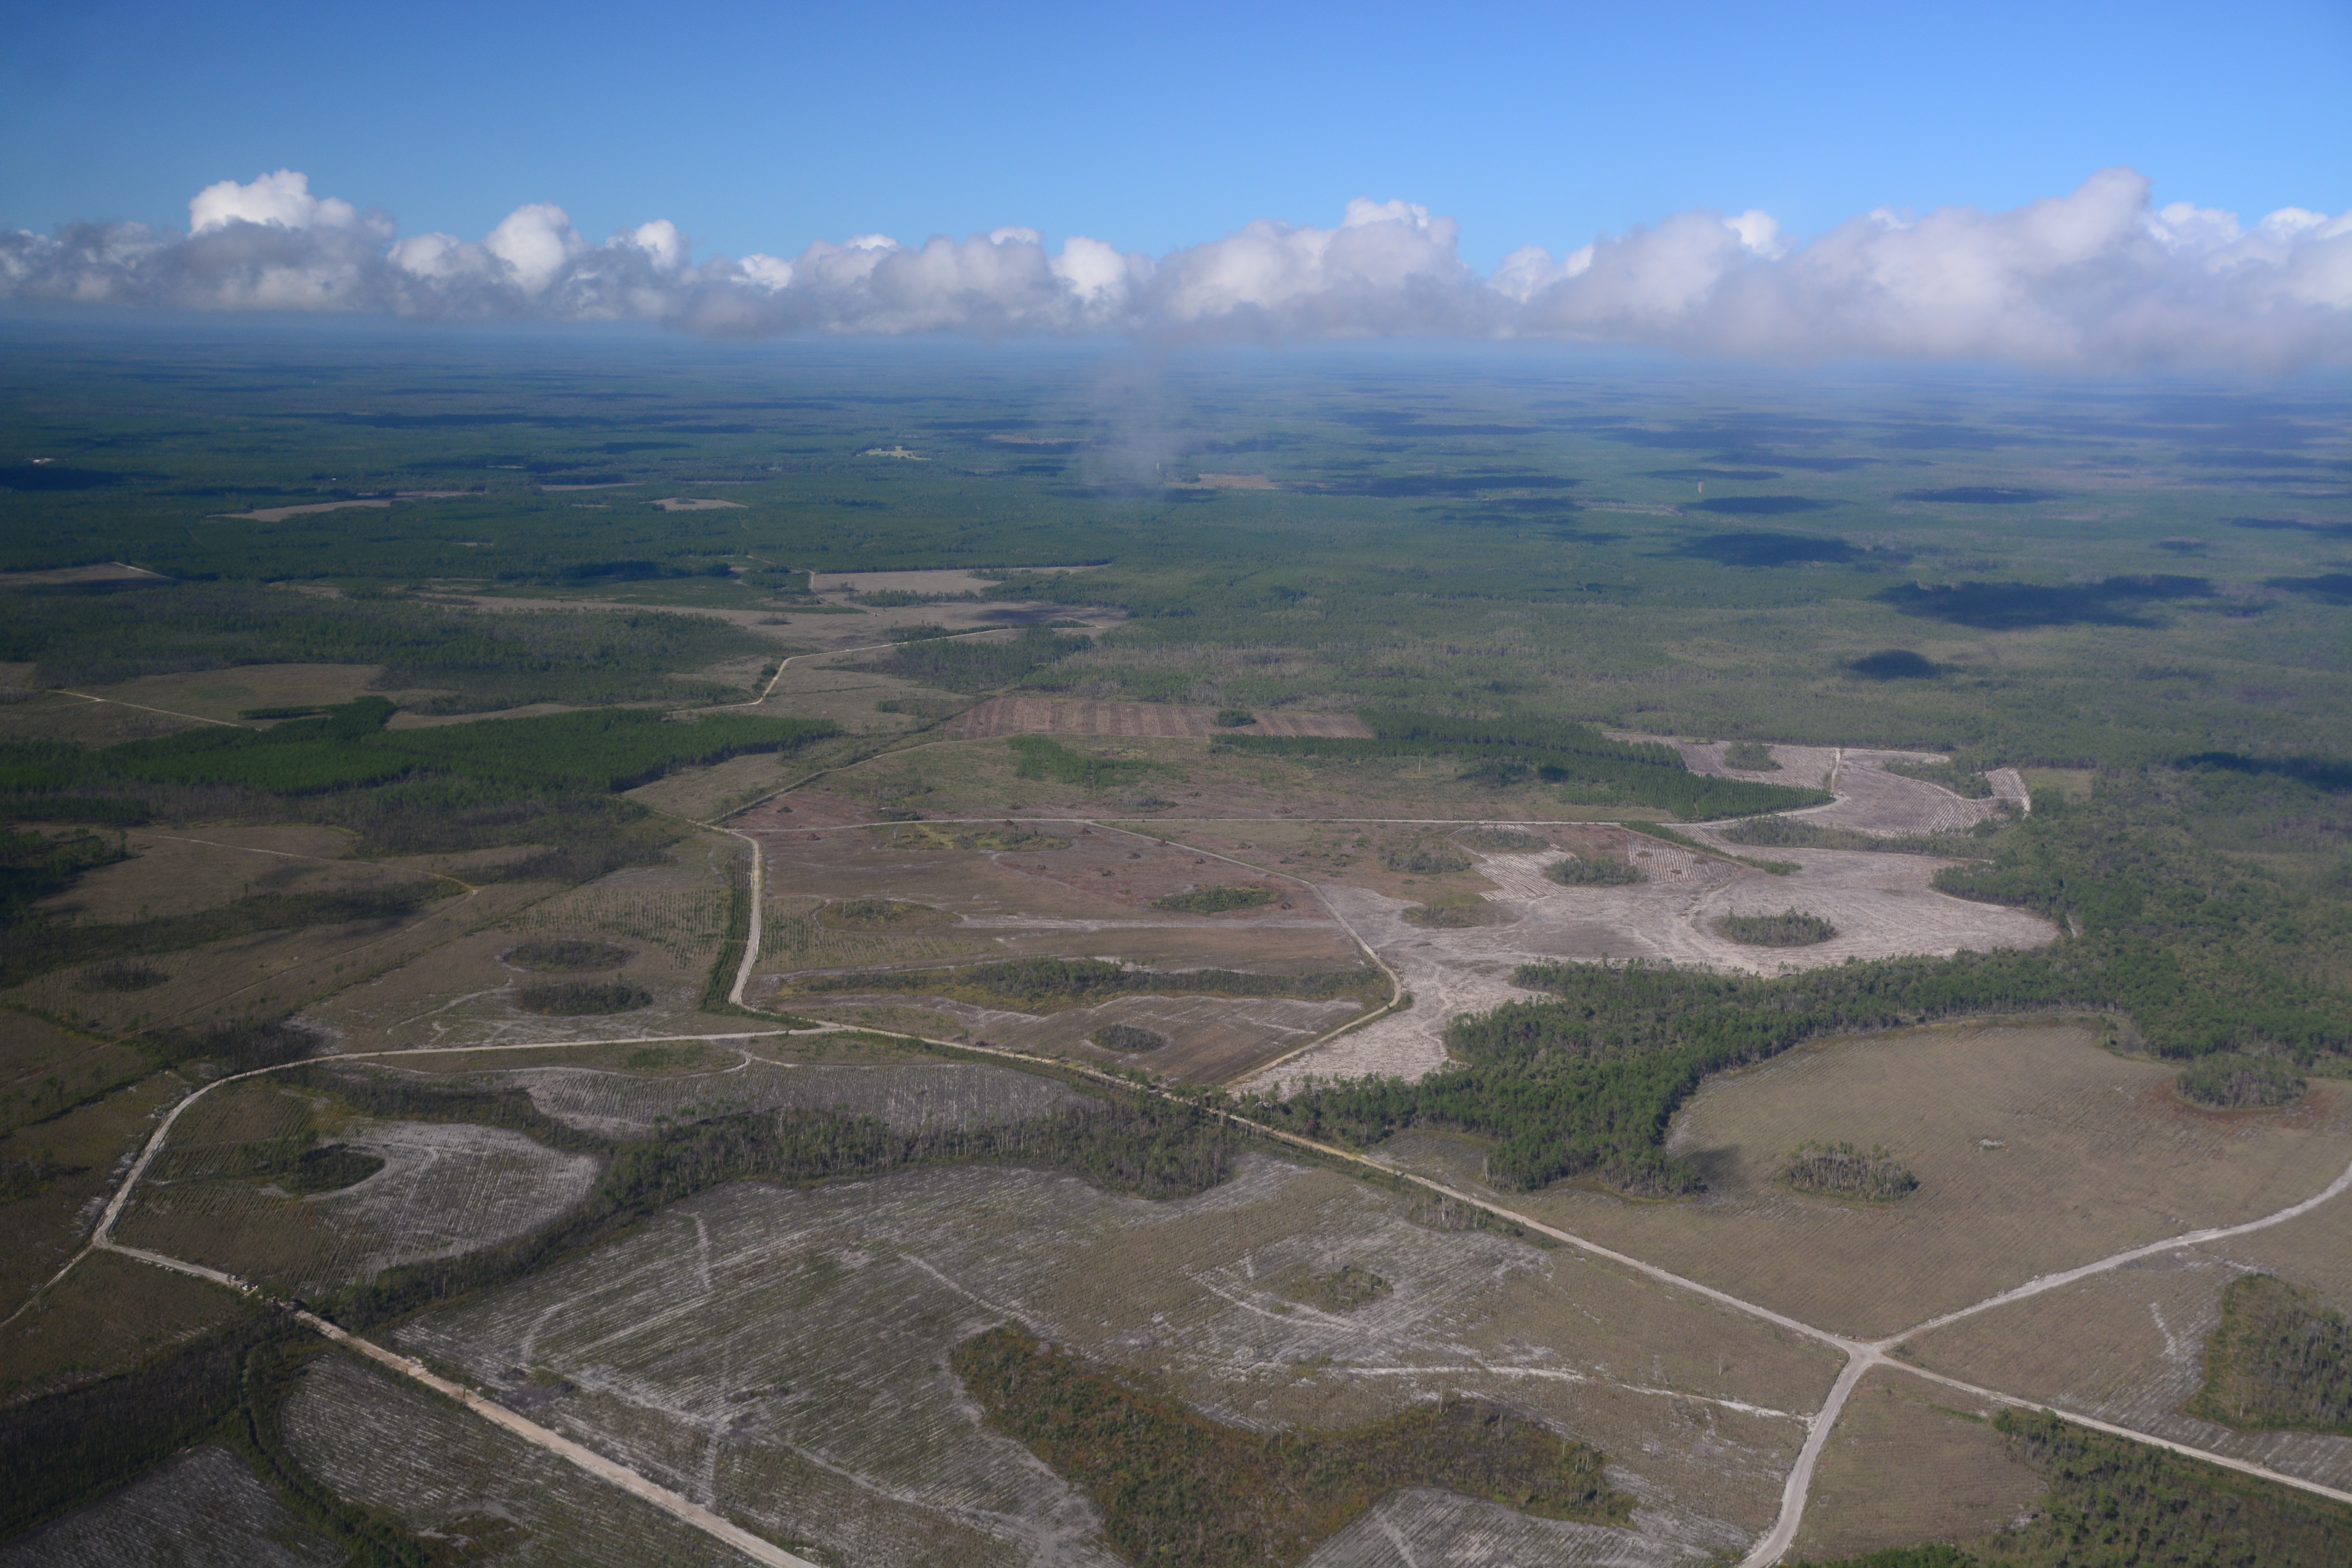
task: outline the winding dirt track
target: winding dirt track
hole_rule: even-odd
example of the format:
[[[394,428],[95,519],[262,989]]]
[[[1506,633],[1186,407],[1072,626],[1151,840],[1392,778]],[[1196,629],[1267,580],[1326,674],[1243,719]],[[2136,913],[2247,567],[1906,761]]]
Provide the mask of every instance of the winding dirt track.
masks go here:
[[[2268,1215],[2239,1225],[2191,1232],[2032,1279],[1884,1339],[1864,1342],[1836,1334],[1592,1241],[1436,1180],[1396,1170],[1377,1160],[1226,1113],[1230,1122],[1260,1137],[1414,1185],[1531,1230],[1663,1285],[1838,1350],[1847,1362],[1821,1408],[1807,1417],[1808,1436],[1786,1479],[1779,1518],[1743,1560],[1742,1568],[1767,1568],[1785,1555],[1799,1531],[1817,1462],[1852,1392],[1874,1367],[1890,1366],[2000,1405],[2031,1410],[2036,1403],[1923,1369],[1896,1355],[1897,1347],[1912,1336],[2155,1256],[2185,1250],[2286,1223],[2352,1191],[2352,1164],[2319,1192]],[[291,1303],[279,1303],[308,1328],[426,1386],[589,1473],[657,1506],[698,1531],[774,1568],[813,1566],[664,1487],[388,1350],[352,1335]],[[89,1242],[5,1321],[20,1314],[90,1253],[103,1250],[205,1279],[257,1297],[257,1287],[216,1270],[113,1242],[113,1226],[180,1115],[212,1089],[278,1069],[264,1068],[215,1080],[184,1098],[163,1119],[105,1209]],[[2352,1493],[2060,1409],[2069,1421],[2342,1502],[2352,1503]],[[1281,870],[1194,847],[1194,852],[1297,884],[1322,903],[1390,978],[1396,992],[1389,1007],[1334,1034],[1378,1022],[1402,1000],[1404,981],[1324,889]],[[900,1035],[923,1045],[1089,1077],[1132,1091],[1129,1081],[1082,1065],[1019,1051]],[[759,913],[766,858],[755,834],[733,833],[751,846],[752,926],[730,997],[739,1005],[760,944]],[[457,1046],[351,1054],[350,1060],[462,1051],[575,1048],[585,1041],[566,1040],[488,1047]],[[764,1029],[719,1036],[676,1037],[713,1042],[852,1029],[850,1026],[824,1025],[810,1030]],[[1128,832],[1112,822],[1088,824],[1108,832]],[[1302,1047],[1301,1057],[1332,1037]]]

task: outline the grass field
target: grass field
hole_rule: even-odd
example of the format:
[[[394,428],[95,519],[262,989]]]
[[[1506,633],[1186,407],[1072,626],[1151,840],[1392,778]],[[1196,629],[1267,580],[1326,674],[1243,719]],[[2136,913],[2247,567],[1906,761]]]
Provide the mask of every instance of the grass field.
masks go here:
[[[1666,1147],[1697,1164],[1709,1189],[1696,1203],[1654,1205],[1564,1187],[1510,1200],[1550,1221],[1842,1332],[1888,1334],[2050,1270],[2193,1228],[2255,1217],[2317,1192],[2352,1158],[2352,1131],[2336,1101],[2284,1113],[2210,1113],[2181,1105],[2169,1094],[2170,1069],[2105,1053],[2094,1026],[2053,1023],[1924,1028],[1803,1047],[1761,1067],[1710,1080],[1675,1119]],[[1862,1205],[1792,1193],[1773,1180],[1788,1151],[1807,1141],[1886,1146],[1920,1178],[1920,1188],[1898,1205]]]
[[[1830,1560],[1928,1541],[1967,1540],[1990,1534],[2032,1511],[2047,1488],[2045,1477],[2013,1456],[1991,1423],[1992,1409],[1979,1408],[1969,1396],[1896,1372],[1878,1370],[1865,1377],[1840,1416],[1815,1475],[1803,1527],[1792,1551],[1800,1558]]]

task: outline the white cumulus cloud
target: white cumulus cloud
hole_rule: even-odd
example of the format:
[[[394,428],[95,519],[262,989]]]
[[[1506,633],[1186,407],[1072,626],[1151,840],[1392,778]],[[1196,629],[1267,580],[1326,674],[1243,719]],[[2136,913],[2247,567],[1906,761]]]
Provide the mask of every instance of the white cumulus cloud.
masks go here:
[[[207,186],[193,199],[185,235],[133,225],[73,224],[50,236],[0,231],[0,299],[207,309],[374,311],[417,317],[651,321],[705,334],[964,332],[1287,340],[1380,335],[1547,338],[1666,345],[1700,353],[1798,361],[1843,357],[1969,359],[2092,373],[2168,366],[2275,373],[2352,362],[2352,217],[2288,207],[2253,221],[2183,201],[2154,207],[2147,178],[2122,167],[2099,172],[2073,191],[1999,213],[1954,206],[1916,215],[1880,208],[1805,239],[1761,210],[1682,213],[1565,251],[1524,245],[1485,277],[1460,258],[1458,224],[1404,200],[1350,200],[1331,227],[1256,219],[1226,235],[1153,258],[1077,235],[1055,247],[1021,225],[909,245],[877,233],[809,243],[797,254],[703,258],[675,223],[656,218],[594,243],[552,202],[520,205],[478,241],[439,232],[398,236],[387,217],[310,191],[306,175],[288,169]]]

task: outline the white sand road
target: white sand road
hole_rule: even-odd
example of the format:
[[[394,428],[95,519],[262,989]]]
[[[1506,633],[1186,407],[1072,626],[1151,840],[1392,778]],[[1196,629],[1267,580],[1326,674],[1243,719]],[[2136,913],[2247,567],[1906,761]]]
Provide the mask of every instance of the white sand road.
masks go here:
[[[1218,855],[1261,875],[1293,880],[1320,900],[1415,1005],[1314,1042],[1279,1067],[1280,1082],[1305,1072],[1426,1072],[1445,1059],[1437,1034],[1449,1014],[1515,994],[1504,976],[1528,957],[1598,957],[1582,944],[1612,940],[1611,957],[1650,955],[1706,965],[1744,956],[1709,947],[1701,922],[1718,910],[1837,900],[1835,915],[1855,922],[1857,946],[1813,955],[1816,963],[1876,952],[1948,952],[1992,933],[2017,946],[2050,937],[2043,924],[1976,926],[1977,916],[1921,919],[1945,904],[2021,921],[2014,912],[1948,900],[1924,888],[1930,858],[1801,851],[1802,872],[1779,879],[1660,844],[1651,847],[1652,881],[1632,889],[1560,889],[1540,878],[1549,855],[1484,856],[1480,866],[1519,921],[1516,925],[1430,931],[1402,921],[1402,903],[1356,889],[1318,886],[1276,868]],[[1493,1215],[1664,1286],[1839,1351],[1848,1361],[1822,1407],[1806,1417],[1809,1435],[1786,1479],[1779,1519],[1743,1560],[1743,1568],[1776,1563],[1796,1540],[1816,1465],[1849,1395],[1870,1369],[1887,1364],[1995,1404],[2033,1409],[2033,1402],[1920,1369],[1895,1352],[1911,1336],[2158,1255],[2184,1252],[2293,1220],[2352,1191],[2352,1165],[2319,1191],[2262,1219],[2180,1235],[2022,1283],[1882,1340],[1862,1342],[1833,1333],[1511,1210],[1493,1196],[1392,1169],[1373,1159],[1234,1117],[1231,1120],[1259,1136],[1366,1169]],[[398,1354],[302,1311],[305,1325],[404,1375],[761,1563],[795,1568],[800,1559],[621,1465]],[[1949,794],[1850,760],[1830,757],[1824,771],[1873,831],[1908,832],[1949,817]],[[190,1094],[163,1117],[103,1212],[89,1241],[42,1290],[92,1252],[103,1249],[256,1295],[256,1288],[222,1272],[113,1242],[113,1226],[182,1112],[213,1089],[276,1068],[220,1079]],[[2352,1493],[2061,1409],[2066,1419],[2343,1502]],[[1060,1059],[909,1036],[925,1044],[1134,1087],[1123,1079]],[[755,835],[738,834],[752,846],[753,929],[734,991],[739,998],[759,946],[758,914],[765,857]],[[579,1040],[351,1053],[352,1060],[453,1051],[569,1049]],[[719,1045],[813,1031],[776,1028],[677,1038]],[[1855,775],[1879,775],[1857,788]]]

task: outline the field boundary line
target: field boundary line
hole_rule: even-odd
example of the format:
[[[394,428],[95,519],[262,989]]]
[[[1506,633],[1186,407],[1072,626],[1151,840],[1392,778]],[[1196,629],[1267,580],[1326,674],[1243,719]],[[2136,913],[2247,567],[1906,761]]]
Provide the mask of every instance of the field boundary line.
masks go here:
[[[751,1559],[773,1568],[820,1568],[816,1564],[772,1543],[674,1491],[604,1456],[456,1383],[433,1373],[420,1362],[349,1332],[307,1310],[296,1309],[294,1319],[331,1342],[352,1351],[454,1401],[481,1417],[535,1446],[559,1456],[583,1471],[654,1506],[692,1528],[730,1546]]]

